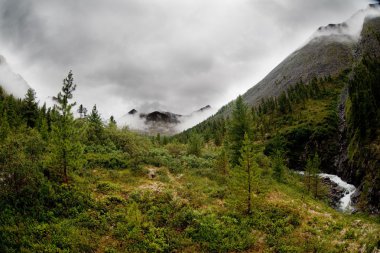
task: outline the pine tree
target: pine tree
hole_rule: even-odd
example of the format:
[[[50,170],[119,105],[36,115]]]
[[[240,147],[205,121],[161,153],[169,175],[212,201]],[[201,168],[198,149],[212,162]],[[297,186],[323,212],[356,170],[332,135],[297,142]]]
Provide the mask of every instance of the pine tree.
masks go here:
[[[239,173],[242,173],[242,177],[244,180],[244,186],[246,194],[247,213],[250,214],[252,213],[252,198],[253,184],[255,177],[255,171],[257,170],[258,166],[254,159],[254,151],[250,138],[249,138],[247,133],[245,133],[244,136],[243,144],[241,150],[241,156],[239,160],[239,168],[238,166]]]
[[[68,183],[68,169],[77,167],[80,157],[82,153],[82,149],[79,140],[78,142],[79,133],[74,124],[74,119],[72,111],[72,107],[77,103],[71,101],[73,97],[73,93],[76,88],[74,81],[72,72],[70,71],[67,77],[63,81],[62,91],[58,93],[57,97],[53,98],[56,103],[54,107],[52,126],[52,145],[51,149],[55,159],[62,171],[63,179],[63,183]]]
[[[38,110],[38,102],[36,102],[36,95],[34,90],[30,88],[27,91],[27,92],[23,101],[23,118],[24,118],[26,122],[28,127],[33,128],[36,126],[36,122],[38,118],[39,111]]]
[[[239,159],[241,156],[241,149],[243,142],[245,133],[247,133],[248,137],[252,139],[252,135],[251,125],[252,123],[251,114],[248,109],[248,106],[244,102],[241,96],[239,96],[236,101],[232,112],[232,116],[231,120],[227,126],[227,145],[230,155],[231,162],[233,166],[238,165],[239,163]]]
[[[77,112],[79,113],[80,117],[80,118],[84,118],[87,117],[87,108],[86,108],[81,104],[78,109]]]
[[[108,127],[112,129],[117,129],[117,123],[115,119],[114,120],[114,116],[111,115],[109,120]]]

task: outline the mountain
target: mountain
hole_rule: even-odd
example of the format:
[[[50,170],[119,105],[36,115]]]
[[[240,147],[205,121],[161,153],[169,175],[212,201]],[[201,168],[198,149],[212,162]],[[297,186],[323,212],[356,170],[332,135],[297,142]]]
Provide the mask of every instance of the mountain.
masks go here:
[[[212,109],[210,105],[207,105],[191,113],[192,114],[183,115],[165,111],[155,111],[147,113],[139,113],[138,110],[134,109],[131,110],[118,121],[122,124],[128,125],[131,129],[151,135],[155,135],[159,133],[166,135],[172,135],[179,132],[184,129],[192,126],[208,117],[211,109]]]
[[[12,94],[17,97],[19,98],[23,98],[26,93],[26,92],[30,87],[26,81],[19,74],[15,74],[7,63],[5,58],[4,57],[0,55],[0,83],[1,87],[3,87],[7,93]]]
[[[374,213],[380,213],[380,176],[379,172],[380,162],[380,104],[379,82],[380,74],[380,5],[371,5],[367,8],[358,12],[345,22],[340,24],[331,24],[318,28],[308,42],[285,59],[268,74],[265,78],[242,95],[243,100],[253,109],[252,113],[255,119],[252,127],[256,137],[265,147],[265,154],[270,156],[274,145],[283,145],[286,153],[285,158],[289,168],[303,171],[309,158],[317,152],[321,159],[321,169],[323,173],[335,174],[358,188],[352,199],[357,202],[357,206]],[[184,142],[194,133],[202,134],[206,141],[213,140],[216,145],[223,143],[232,108],[233,101],[219,110],[217,114],[175,137]]]
[[[140,118],[144,118],[147,123],[154,122],[158,122],[172,124],[176,124],[180,123],[180,118],[183,116],[181,115],[169,112],[153,111],[155,112],[153,112],[146,114],[140,114]]]
[[[366,18],[380,13],[378,5],[371,5],[366,9],[358,12],[345,22],[340,24],[331,24],[319,28],[313,35],[308,43],[294,52],[285,59],[276,67],[261,81],[250,89],[243,95],[243,99],[250,105],[255,105],[259,103],[261,99],[273,96],[277,96],[294,84],[301,80],[306,83],[310,81],[313,77],[335,76],[352,66],[353,60],[358,39],[363,23],[369,22]]]

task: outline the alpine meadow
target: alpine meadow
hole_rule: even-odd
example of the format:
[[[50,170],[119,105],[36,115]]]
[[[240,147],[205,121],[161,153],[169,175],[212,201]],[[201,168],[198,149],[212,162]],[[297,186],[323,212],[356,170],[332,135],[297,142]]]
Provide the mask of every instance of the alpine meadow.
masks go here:
[[[307,32],[312,35],[288,56],[277,61],[257,84],[242,88],[235,82],[251,66],[265,65],[265,53],[257,65],[244,66],[251,56],[250,49],[243,54],[232,50],[239,46],[253,48],[260,41],[252,36],[247,42],[239,37],[228,51],[222,44],[213,61],[204,60],[217,44],[231,40],[234,21],[229,24],[225,19],[240,19],[232,14],[237,10],[245,17],[247,5],[242,9],[236,8],[240,3],[186,1],[157,3],[146,1],[84,1],[79,3],[39,0],[29,4],[21,1],[0,0],[0,31],[4,33],[0,45],[8,60],[0,56],[0,252],[108,252],[322,252],[380,252],[380,3],[368,1],[345,22],[323,26]],[[260,11],[272,10],[271,22],[298,23],[289,29],[299,30],[311,14],[319,16],[318,23],[328,14],[351,4],[337,0],[312,4],[270,0],[265,4],[258,1],[249,3]],[[261,27],[257,36],[268,36],[267,40],[277,40],[275,29]],[[74,38],[59,29],[67,25],[73,29]],[[298,4],[310,5],[312,9],[296,12]],[[195,50],[187,52],[187,44],[203,44]],[[190,15],[178,10],[179,5],[193,10]],[[160,16],[156,13],[170,13],[178,11],[181,15]],[[72,16],[62,17],[59,10],[72,12]],[[58,72],[63,82],[52,85]],[[292,9],[294,16],[276,9]],[[126,59],[120,48],[127,51],[130,59]],[[79,58],[71,66],[72,54]],[[232,93],[233,100],[227,100],[227,91]],[[282,47],[278,45],[272,51],[277,54]],[[147,26],[156,27],[157,22],[160,28],[144,30]],[[82,15],[83,10],[83,23],[74,21]],[[244,27],[255,26],[249,23],[240,24]],[[219,35],[207,40],[217,30]],[[226,59],[237,59],[230,65]],[[99,47],[100,40],[108,43]],[[225,106],[217,106],[220,99]],[[250,22],[260,21],[249,17]],[[170,70],[167,78],[166,67]]]

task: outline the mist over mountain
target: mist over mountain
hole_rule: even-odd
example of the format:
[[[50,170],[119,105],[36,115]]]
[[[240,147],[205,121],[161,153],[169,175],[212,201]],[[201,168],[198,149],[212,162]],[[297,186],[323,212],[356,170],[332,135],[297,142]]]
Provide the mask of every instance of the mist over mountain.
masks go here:
[[[380,27],[380,4],[371,4],[365,9],[359,11],[345,22],[320,27],[306,43],[286,58],[268,74],[265,78],[242,95],[242,100],[248,104],[254,118],[254,131],[257,139],[263,139],[266,144],[267,155],[271,155],[273,145],[281,139],[287,150],[286,156],[289,168],[296,169],[305,169],[307,162],[305,158],[310,157],[313,152],[318,153],[322,159],[321,170],[326,173],[336,174],[358,188],[351,199],[375,213],[380,213],[379,199],[380,195],[379,154],[379,97]],[[179,135],[178,138],[188,138],[194,134],[202,134],[220,144],[228,117],[233,117],[232,112],[236,101],[232,101],[207,120]],[[320,92],[318,85],[330,95],[329,99],[316,97],[311,94]]]
[[[306,44],[291,54],[278,65],[261,81],[243,94],[243,98],[249,105],[257,105],[261,99],[279,95],[290,86],[295,84],[301,80],[306,83],[315,77],[317,78],[337,75],[343,70],[351,67],[357,46],[364,23],[372,18],[380,16],[380,6],[372,4],[365,9],[359,11],[344,23],[336,24],[331,24],[318,28]]]
[[[27,89],[31,87],[26,82],[21,75],[14,73],[10,67],[7,63],[5,58],[4,57],[0,55],[0,83],[1,87],[3,87],[8,94],[12,94],[16,97],[21,98],[23,98],[26,93]]]
[[[139,110],[133,109],[131,110],[121,118],[118,121],[120,126],[127,126],[131,129],[137,131],[151,135],[154,135],[158,133],[166,135],[172,135],[178,133],[191,127],[208,118],[208,117],[216,112],[216,109],[208,105],[207,105],[189,114],[183,114],[185,115],[165,111],[139,112]]]
[[[380,6],[372,4],[346,21],[320,27],[312,21],[314,15],[322,23],[339,22],[360,8],[352,8],[365,0],[268,0],[264,1],[228,0],[155,0],[84,0],[50,1],[0,0],[0,45],[9,62],[0,56],[0,252],[102,252],[230,252],[317,252],[380,253]],[[18,72],[29,80],[55,80],[52,73],[65,71],[73,62],[75,68],[62,81],[59,89],[41,82],[45,95],[31,89]],[[254,73],[269,62],[280,63],[268,74],[262,81],[215,113],[220,105],[215,98],[225,101],[232,100],[238,92],[249,88],[241,82],[247,78],[254,84],[265,75]],[[49,103],[41,103],[46,94],[52,95]],[[299,44],[308,40],[296,49],[282,44]],[[223,93],[234,94],[227,99]],[[313,28],[304,25],[313,22]]]

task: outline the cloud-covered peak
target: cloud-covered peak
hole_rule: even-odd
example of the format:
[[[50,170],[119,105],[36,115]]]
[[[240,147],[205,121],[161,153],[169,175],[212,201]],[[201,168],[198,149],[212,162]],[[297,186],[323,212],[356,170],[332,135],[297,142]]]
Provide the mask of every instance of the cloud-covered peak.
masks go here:
[[[4,57],[0,55],[0,85],[4,88],[6,92],[20,98],[23,98],[26,93],[27,89],[31,87],[27,84],[27,83],[22,77],[21,75],[14,73],[10,67],[7,63],[5,58]]]
[[[341,39],[349,41],[358,41],[363,27],[364,22],[366,19],[380,16],[380,4],[370,4],[368,7],[357,12],[350,18],[346,21],[342,23],[334,24],[328,24],[327,26],[323,26],[319,27],[317,31],[313,34],[311,40],[321,37],[329,36],[337,39]]]

